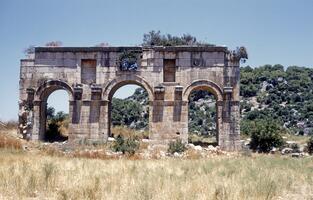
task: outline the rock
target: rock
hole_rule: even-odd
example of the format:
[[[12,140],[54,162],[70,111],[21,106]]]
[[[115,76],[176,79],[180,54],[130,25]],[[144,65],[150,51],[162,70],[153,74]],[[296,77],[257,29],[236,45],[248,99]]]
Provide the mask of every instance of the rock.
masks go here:
[[[294,141],[286,141],[287,146],[288,145],[295,144],[297,143]]]
[[[293,153],[292,152],[291,157],[293,157],[297,158],[301,156],[301,154],[299,153]]]
[[[209,145],[208,148],[209,151],[216,151],[217,150],[213,145]]]
[[[194,148],[196,146],[194,144],[190,143],[189,142],[186,146],[189,148]]]
[[[142,139],[142,142],[145,143],[149,143],[149,139]]]
[[[284,148],[283,150],[282,148],[281,154],[286,155],[284,154],[289,154],[293,152],[293,149],[291,148]]]
[[[201,151],[204,149],[200,146],[198,145],[196,146],[194,146],[194,150]]]
[[[166,157],[166,153],[164,151],[160,151],[159,153],[161,158],[164,157]],[[176,151],[175,153],[177,153]]]
[[[180,154],[177,152],[176,152],[172,155],[175,157],[180,157]]]
[[[270,152],[271,154],[275,154],[278,150],[277,148],[273,147]]]

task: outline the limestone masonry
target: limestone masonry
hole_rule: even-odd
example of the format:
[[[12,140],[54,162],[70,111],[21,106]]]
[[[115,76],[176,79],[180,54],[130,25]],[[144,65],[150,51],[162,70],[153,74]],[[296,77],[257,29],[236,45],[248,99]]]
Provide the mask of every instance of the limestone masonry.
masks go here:
[[[218,145],[225,150],[232,151],[240,149],[239,110],[239,67],[240,59],[246,57],[239,51],[230,51],[225,47],[214,46],[210,47],[180,46],[168,47],[38,47],[31,59],[22,59],[20,70],[20,89],[19,114],[20,130],[25,139],[40,140],[45,139],[46,119],[46,106],[49,95],[56,90],[62,89],[67,91],[69,95],[69,114],[70,118],[69,133],[69,142],[76,142],[81,140],[106,141],[110,135],[110,120],[111,102],[114,92],[122,86],[128,84],[135,84],[141,86],[148,92],[149,100],[149,137],[152,143],[165,143],[176,138],[180,138],[187,143],[188,135],[188,98],[193,90],[207,90],[214,94],[216,99]]]

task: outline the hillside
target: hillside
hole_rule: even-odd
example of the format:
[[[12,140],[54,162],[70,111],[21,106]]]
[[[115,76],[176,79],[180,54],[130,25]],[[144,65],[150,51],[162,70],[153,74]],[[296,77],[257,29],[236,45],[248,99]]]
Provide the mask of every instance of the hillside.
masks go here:
[[[282,65],[265,65],[257,68],[242,67],[240,71],[241,75],[240,87],[241,103],[241,132],[248,135],[252,124],[257,120],[268,119],[275,120],[286,132],[294,134],[312,134],[313,128],[313,69],[304,67],[292,66],[285,69]],[[146,128],[148,124],[148,106],[147,108],[148,99],[147,94],[144,89],[138,88],[133,95],[125,99],[120,99],[114,98],[112,106],[112,119],[113,125],[123,125],[138,129]],[[206,91],[197,91],[190,96],[189,113],[189,132],[203,135],[215,135],[215,112],[214,97]]]

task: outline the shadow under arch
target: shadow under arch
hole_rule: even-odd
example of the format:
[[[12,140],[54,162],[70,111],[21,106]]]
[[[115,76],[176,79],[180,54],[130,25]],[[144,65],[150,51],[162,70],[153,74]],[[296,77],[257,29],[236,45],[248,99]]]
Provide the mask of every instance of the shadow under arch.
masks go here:
[[[112,99],[113,95],[120,87],[131,84],[136,85],[137,85],[143,88],[147,91],[149,99],[149,101],[153,101],[154,97],[153,92],[153,90],[149,83],[144,79],[141,77],[137,75],[131,75],[133,76],[127,75],[123,75],[119,77],[115,79],[114,79],[107,84],[104,88],[103,94],[102,96],[104,100],[108,100],[109,101]]]
[[[183,99],[184,101],[188,101],[189,95],[190,97],[191,92],[198,90],[206,90],[213,94],[215,97],[217,102],[218,101],[223,101],[223,92],[221,88],[215,83],[211,81],[205,80],[197,80],[199,81],[195,81],[186,88],[183,92]]]
[[[39,108],[37,116],[39,116],[39,132],[38,139],[41,140],[45,140],[46,132],[47,112],[47,101],[49,96],[54,92],[58,90],[63,90],[67,92],[68,94],[69,100],[68,105],[70,111],[70,103],[73,99],[73,91],[72,87],[65,82],[58,80],[47,80],[49,81],[45,81],[42,85],[40,85],[36,91],[35,96],[35,101],[39,104]],[[69,112],[69,120],[71,124],[72,118],[71,114]]]
[[[104,91],[102,97],[104,100],[108,101],[108,118],[107,122],[108,132],[109,136],[111,136],[111,120],[112,100],[113,96],[118,89],[126,85],[136,85],[142,87],[148,94],[149,101],[148,99],[149,105],[147,106],[150,106],[150,102],[154,100],[153,90],[149,83],[141,77],[136,75],[123,75],[111,81],[104,87]],[[149,132],[151,129],[151,122],[150,124],[151,116],[151,110],[150,108],[149,119]]]
[[[222,111],[219,107],[220,104],[223,100],[223,90],[215,83],[211,81],[205,80],[197,80],[199,81],[195,81],[186,88],[183,92],[183,100],[188,103],[188,119],[189,117],[189,98],[192,93],[192,92],[201,90],[203,91],[207,91],[214,95],[215,99],[216,111],[216,120],[215,118],[216,124],[216,143],[211,143],[214,145],[218,145],[219,141],[219,137],[221,125],[222,115]],[[199,142],[201,143],[195,145],[207,145],[206,146],[209,144],[203,143]],[[188,125],[188,131],[189,129],[189,123]]]

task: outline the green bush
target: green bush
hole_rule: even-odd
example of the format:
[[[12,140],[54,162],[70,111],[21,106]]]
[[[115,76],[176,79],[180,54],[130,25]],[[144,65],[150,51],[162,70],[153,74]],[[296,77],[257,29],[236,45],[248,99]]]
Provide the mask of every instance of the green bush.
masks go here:
[[[184,152],[187,149],[185,145],[182,141],[181,139],[177,139],[176,141],[171,141],[169,144],[168,151],[170,154],[174,154],[175,152],[180,153]]]
[[[292,145],[291,143],[291,147],[293,151],[293,153],[300,153],[300,148],[299,144],[295,143],[293,143]]]
[[[120,135],[118,135],[112,146],[111,146],[113,151],[118,152],[122,152],[123,154],[127,154],[125,153],[132,155],[139,149],[140,144],[138,140],[134,137],[130,137],[125,139],[125,138]]]
[[[311,136],[308,141],[307,144],[307,150],[309,154],[313,154],[313,136]]]
[[[268,152],[274,147],[280,147],[284,144],[283,139],[280,133],[282,129],[276,121],[272,119],[268,119],[266,120],[255,120],[250,129],[251,131],[251,137],[250,148],[255,151],[267,153]]]

